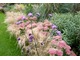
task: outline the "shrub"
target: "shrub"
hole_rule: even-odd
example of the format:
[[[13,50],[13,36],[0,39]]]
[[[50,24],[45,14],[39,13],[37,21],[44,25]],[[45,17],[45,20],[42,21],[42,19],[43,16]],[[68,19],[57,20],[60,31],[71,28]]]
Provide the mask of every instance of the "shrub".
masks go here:
[[[52,18],[52,22],[59,27],[59,29],[63,34],[63,39],[72,47],[75,52],[79,55],[80,54],[79,50],[80,52],[80,40],[79,42],[80,38],[79,35],[80,37],[80,31],[79,33],[80,29],[80,12],[79,12],[75,15],[73,15],[69,13],[63,14],[58,14],[54,13],[54,16]]]

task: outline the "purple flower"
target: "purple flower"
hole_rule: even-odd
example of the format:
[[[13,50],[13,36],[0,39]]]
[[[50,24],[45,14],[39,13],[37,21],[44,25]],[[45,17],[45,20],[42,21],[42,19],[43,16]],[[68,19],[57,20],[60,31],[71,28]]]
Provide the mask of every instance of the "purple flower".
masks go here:
[[[42,45],[44,45],[43,41],[41,44]]]
[[[17,22],[15,23],[18,25],[21,23]]]
[[[51,27],[53,28],[51,29],[56,29],[57,27],[57,26],[53,24]]]
[[[28,16],[31,17],[34,15],[32,13],[28,13]]]
[[[32,35],[28,38],[33,39],[34,37]]]
[[[29,38],[29,42],[32,42],[34,40],[30,39]]]
[[[25,20],[27,18],[24,16],[22,16],[22,20]]]
[[[32,42],[34,37],[32,36],[34,35],[30,35],[29,38],[29,42]]]
[[[61,35],[61,31],[56,31],[57,35]]]
[[[49,14],[50,17],[52,17],[52,14]]]
[[[21,38],[17,38],[18,42],[20,39]]]
[[[40,13],[36,13],[37,17],[41,16],[40,15]]]
[[[22,23],[22,22],[23,21],[19,21],[15,23],[18,25]]]
[[[19,21],[19,23],[22,23],[22,21]]]

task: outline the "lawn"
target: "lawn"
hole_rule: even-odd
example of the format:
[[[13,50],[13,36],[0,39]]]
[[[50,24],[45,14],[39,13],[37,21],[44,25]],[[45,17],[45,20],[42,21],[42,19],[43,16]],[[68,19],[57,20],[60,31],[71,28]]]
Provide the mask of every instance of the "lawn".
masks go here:
[[[10,38],[10,36],[9,32],[5,31],[7,30],[7,26],[4,22],[3,24],[5,18],[5,14],[1,13],[0,14],[0,56],[20,56],[21,54],[20,50],[21,51],[18,47],[17,44],[17,42],[14,36]]]

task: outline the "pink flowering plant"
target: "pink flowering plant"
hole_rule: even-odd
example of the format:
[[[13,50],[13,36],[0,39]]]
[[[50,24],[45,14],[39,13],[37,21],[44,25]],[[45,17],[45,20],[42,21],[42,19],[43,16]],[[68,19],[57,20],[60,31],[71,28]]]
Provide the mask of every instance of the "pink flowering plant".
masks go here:
[[[59,31],[57,26],[53,24],[49,21],[47,20],[49,19],[46,19],[42,22],[38,21],[38,18],[40,15],[38,12],[36,16],[35,16],[31,13],[29,13],[26,17],[26,15],[20,12],[7,12],[6,14],[7,16],[5,22],[6,23],[8,24],[8,28],[7,29],[10,33],[15,35],[17,39],[18,45],[20,46],[22,54],[29,56],[76,56],[76,54],[72,51],[70,46],[66,44],[66,42],[62,39],[62,35],[60,31]],[[51,14],[50,16],[52,16]]]

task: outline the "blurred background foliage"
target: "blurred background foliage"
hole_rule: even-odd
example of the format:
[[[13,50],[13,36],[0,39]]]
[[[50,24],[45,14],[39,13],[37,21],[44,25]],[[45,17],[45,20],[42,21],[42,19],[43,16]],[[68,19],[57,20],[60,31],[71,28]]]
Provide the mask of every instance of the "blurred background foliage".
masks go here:
[[[29,3],[24,3],[23,6],[24,4],[25,8],[24,12],[26,13],[33,12],[34,13],[39,12],[43,15],[45,15],[42,17],[48,17],[48,14],[56,12],[57,13],[69,13],[67,12],[73,13],[77,13],[75,12],[80,11],[80,3],[44,3],[36,4],[38,3],[33,4]],[[14,3],[0,3],[0,12],[2,7],[4,11],[8,11],[12,9],[14,5]]]
[[[38,21],[43,21],[44,19],[48,19],[56,25],[58,26],[58,28],[62,33],[63,38],[67,43],[68,44],[72,47],[72,51],[73,49],[77,55],[80,55],[80,11],[79,13],[80,9],[80,3],[44,3],[36,4],[38,3],[33,4],[29,3],[25,3],[20,5],[22,6],[23,4],[24,7],[25,8],[21,11],[26,14],[26,15],[31,12],[32,13],[35,15],[37,14],[35,13],[40,13],[40,16]],[[16,5],[12,3],[7,4],[9,3],[6,4],[0,4],[0,11],[4,13],[7,11],[15,10],[12,8]],[[52,14],[52,17],[49,17],[49,14]]]

